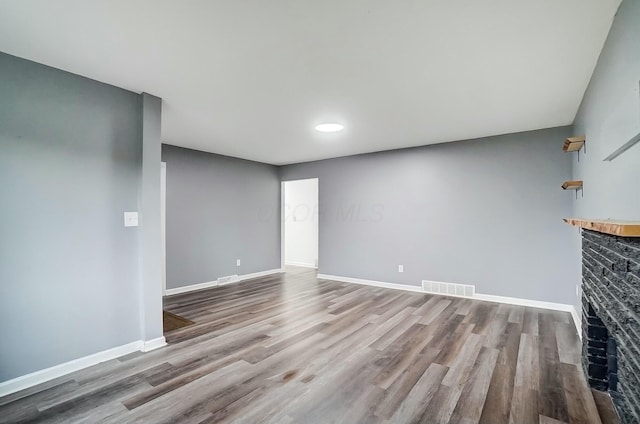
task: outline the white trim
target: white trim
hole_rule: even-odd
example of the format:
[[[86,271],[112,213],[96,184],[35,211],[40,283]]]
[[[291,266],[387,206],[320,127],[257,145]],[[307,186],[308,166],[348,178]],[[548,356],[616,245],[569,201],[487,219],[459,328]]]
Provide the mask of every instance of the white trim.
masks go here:
[[[286,264],[284,265],[296,266],[300,267],[311,268],[316,269],[317,268],[315,264],[306,263],[302,262],[288,261],[284,263]]]
[[[275,274],[283,273],[286,271],[282,268],[276,268],[278,269],[273,269],[249,274],[241,275],[239,277],[237,281],[236,282],[244,281],[252,279],[258,278]]]
[[[206,282],[176,288],[168,289],[166,290],[165,295],[168,296],[199,290],[205,289],[218,286],[217,280]]]
[[[491,295],[480,294],[476,293],[474,297],[458,296],[447,294],[442,294],[442,296],[456,297],[486,301],[497,303],[502,303],[514,305],[525,306],[561,311],[571,313],[575,323],[576,321],[575,308],[571,305],[532,300],[508,297]],[[373,286],[421,293],[435,295],[439,294],[423,291],[422,287],[403,284],[389,283],[377,281],[346,277],[323,274],[318,274],[317,278],[335,281]]]
[[[99,352],[28,374],[0,383],[0,397],[34,386],[65,375],[94,365],[120,357],[127,354],[141,350],[143,343],[142,341],[136,341],[127,344]]]
[[[574,324],[576,328],[579,337],[582,341],[582,334],[581,317],[578,313],[575,307],[576,306],[572,306],[571,314],[573,319]]]
[[[0,383],[0,398],[5,396],[71,373],[104,362],[112,360],[137,351],[148,352],[162,347],[167,344],[165,338],[162,336],[155,339],[147,341],[140,340],[116,347],[99,352],[28,374]]]
[[[509,297],[483,294],[476,294],[473,299],[497,303],[501,303],[522,306],[561,311],[571,313],[572,305],[541,301]]]
[[[235,279],[226,283],[222,284],[218,284],[217,280],[172,289],[168,289],[166,292],[167,296],[178,294],[220,286],[232,284],[247,280],[266,276],[285,272],[285,270],[280,268],[269,270],[249,274],[241,275]]]
[[[140,348],[140,351],[145,352],[149,352],[156,349],[163,347],[167,345],[166,340],[164,336],[163,336],[147,341],[142,341],[142,344]]]
[[[391,283],[355,278],[338,276],[332,275],[322,274],[318,274],[317,277],[318,279],[322,279],[365,285],[393,289],[415,292],[425,293],[420,286],[413,286],[402,284]]]
[[[281,253],[280,251],[281,259],[280,263],[281,265],[281,269],[285,269],[285,199],[286,181],[281,181],[281,199],[280,204],[281,212],[280,223],[281,229],[280,233],[281,241]]]
[[[161,162],[161,180],[160,184],[161,188],[161,236],[162,281],[162,294],[166,295],[167,290],[166,283],[166,169],[166,162]]]

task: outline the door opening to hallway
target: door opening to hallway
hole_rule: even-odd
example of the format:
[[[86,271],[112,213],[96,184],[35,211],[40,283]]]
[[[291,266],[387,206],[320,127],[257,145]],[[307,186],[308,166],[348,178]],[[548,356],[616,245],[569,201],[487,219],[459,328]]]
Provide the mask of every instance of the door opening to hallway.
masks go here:
[[[288,181],[282,182],[282,217],[283,221],[282,248],[283,265],[304,267],[318,269],[319,235],[319,213],[318,178]]]

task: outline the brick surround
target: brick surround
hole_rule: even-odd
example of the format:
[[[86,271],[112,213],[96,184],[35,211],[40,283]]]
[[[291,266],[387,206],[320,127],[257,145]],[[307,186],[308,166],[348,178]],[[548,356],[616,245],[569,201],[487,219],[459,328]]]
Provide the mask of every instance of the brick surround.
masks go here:
[[[630,238],[614,236],[587,230],[582,230],[582,275],[583,283],[582,306],[582,322],[583,348],[582,363],[590,385],[597,390],[609,391],[623,423],[640,423],[640,238]]]

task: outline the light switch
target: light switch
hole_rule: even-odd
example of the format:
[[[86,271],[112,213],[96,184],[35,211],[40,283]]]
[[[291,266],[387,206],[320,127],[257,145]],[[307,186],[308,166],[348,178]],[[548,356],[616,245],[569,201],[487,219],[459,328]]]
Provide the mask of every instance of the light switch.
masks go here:
[[[127,227],[137,227],[138,225],[138,212],[124,212],[124,226]]]

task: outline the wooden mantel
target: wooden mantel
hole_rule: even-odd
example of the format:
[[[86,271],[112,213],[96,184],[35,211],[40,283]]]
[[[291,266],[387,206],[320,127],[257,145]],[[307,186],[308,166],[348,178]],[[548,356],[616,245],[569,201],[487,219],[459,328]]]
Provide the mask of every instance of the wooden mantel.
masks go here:
[[[626,221],[604,220],[595,220],[572,218],[565,218],[564,221],[571,225],[582,228],[602,233],[619,236],[628,237],[640,237],[640,221]]]

